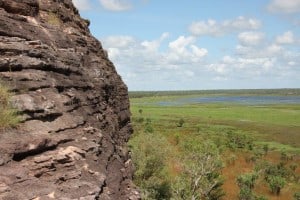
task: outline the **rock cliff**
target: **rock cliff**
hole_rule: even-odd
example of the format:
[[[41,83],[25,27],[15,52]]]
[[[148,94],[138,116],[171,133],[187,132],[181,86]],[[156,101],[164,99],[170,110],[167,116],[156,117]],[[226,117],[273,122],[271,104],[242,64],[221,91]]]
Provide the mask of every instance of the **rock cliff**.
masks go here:
[[[7,84],[13,93],[12,102],[21,113],[21,122],[15,129],[0,130],[0,199],[24,200],[29,199],[41,200],[46,199],[78,199],[82,200],[95,199],[139,199],[139,194],[132,183],[133,167],[126,144],[132,130],[130,123],[130,115],[127,88],[109,60],[100,43],[90,33],[88,27],[89,21],[81,18],[70,0],[0,0],[0,79]]]

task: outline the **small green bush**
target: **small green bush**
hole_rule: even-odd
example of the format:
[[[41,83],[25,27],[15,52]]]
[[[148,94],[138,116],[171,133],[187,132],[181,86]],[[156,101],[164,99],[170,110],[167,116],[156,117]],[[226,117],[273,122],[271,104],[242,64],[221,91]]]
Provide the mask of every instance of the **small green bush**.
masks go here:
[[[293,196],[294,200],[300,200],[300,192],[296,192]]]
[[[237,178],[237,182],[240,187],[243,188],[241,187],[246,187],[250,189],[253,189],[255,184],[256,179],[257,181],[258,175],[255,173],[247,173],[242,175],[241,175]]]
[[[183,126],[185,122],[183,118],[180,118],[177,124],[177,127],[183,127]]]
[[[165,138],[153,137],[153,135],[145,132],[141,132],[139,133],[135,133],[134,137],[130,140],[129,144],[132,152],[132,157],[135,164],[136,169],[134,179],[135,184],[138,185],[141,191],[143,199],[170,199],[171,193],[171,186],[169,180],[168,175],[165,171],[166,161],[166,155],[168,155],[169,150],[165,145],[167,142]]]
[[[236,131],[237,132],[234,132],[230,130],[230,131],[227,132],[227,146],[232,149],[244,149],[253,150],[253,139],[244,133]]]
[[[279,195],[281,190],[285,185],[286,183],[284,178],[279,176],[273,176],[269,177],[268,181],[270,189],[271,189],[272,193],[276,194],[277,196]]]
[[[250,188],[246,187],[242,187],[240,190],[239,197],[238,196],[239,200],[255,200],[255,196],[253,192]]]

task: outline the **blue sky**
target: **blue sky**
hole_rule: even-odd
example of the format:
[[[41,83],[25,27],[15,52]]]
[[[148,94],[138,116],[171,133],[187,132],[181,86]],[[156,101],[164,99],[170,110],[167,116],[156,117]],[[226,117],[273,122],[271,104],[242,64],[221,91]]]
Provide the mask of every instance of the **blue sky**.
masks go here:
[[[181,90],[214,89],[272,88],[300,88],[300,0],[253,0],[249,1],[227,0],[191,0],[187,1],[173,0],[73,0],[75,6],[79,9],[81,16],[91,21],[90,29],[92,34],[99,40],[107,51],[117,70],[130,90]]]

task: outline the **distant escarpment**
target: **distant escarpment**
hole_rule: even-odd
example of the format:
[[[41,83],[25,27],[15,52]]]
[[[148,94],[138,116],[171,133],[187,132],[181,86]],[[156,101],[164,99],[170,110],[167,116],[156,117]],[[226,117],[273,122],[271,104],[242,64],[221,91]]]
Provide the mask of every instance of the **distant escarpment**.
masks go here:
[[[13,92],[12,103],[19,111],[21,120],[20,124],[15,128],[0,130],[0,199],[26,200],[31,199],[78,199],[82,200],[97,199],[139,199],[139,194],[132,183],[133,169],[132,164],[126,144],[132,131],[130,123],[130,115],[127,88],[109,60],[99,41],[92,37],[88,28],[89,22],[81,18],[70,0],[0,0],[0,80]]]

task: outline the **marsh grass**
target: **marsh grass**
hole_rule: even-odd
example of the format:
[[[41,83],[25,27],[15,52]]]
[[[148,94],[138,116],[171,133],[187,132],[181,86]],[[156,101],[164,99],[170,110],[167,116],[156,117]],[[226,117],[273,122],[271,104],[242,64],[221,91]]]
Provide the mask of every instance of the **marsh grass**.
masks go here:
[[[173,121],[177,121],[182,118],[185,122],[185,125],[197,126],[199,124],[206,124],[212,127],[221,125],[234,127],[245,131],[249,131],[254,135],[262,140],[273,141],[300,148],[300,139],[299,135],[300,131],[300,105],[266,105],[262,107],[256,106],[221,104],[199,104],[175,106],[163,106],[144,104],[136,104],[136,99],[131,99],[131,109],[133,116],[137,116],[138,109],[143,109],[145,116],[152,119],[153,122],[159,122],[160,126],[164,122],[168,123]],[[145,97],[143,101],[147,102]]]
[[[11,95],[8,90],[8,89],[4,84],[0,82],[0,129],[16,126],[18,124],[19,120],[18,116],[17,115],[17,110],[13,108],[12,107],[10,101]]]

